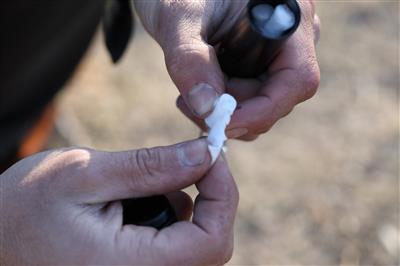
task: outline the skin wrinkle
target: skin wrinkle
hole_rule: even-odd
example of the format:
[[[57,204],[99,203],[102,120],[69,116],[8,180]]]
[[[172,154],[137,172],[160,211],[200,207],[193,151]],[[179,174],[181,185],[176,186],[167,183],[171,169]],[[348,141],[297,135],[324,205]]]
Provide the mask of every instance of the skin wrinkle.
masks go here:
[[[176,258],[173,258],[169,252],[168,253],[168,248],[165,248],[165,243],[170,243],[171,241],[171,237],[168,231],[172,229],[170,228],[165,228],[161,230],[156,232],[156,233],[152,239],[151,243],[151,246],[156,247],[151,251],[154,257],[162,253],[168,259],[166,260],[170,259],[171,262],[165,264],[175,264],[172,262],[176,262]],[[188,223],[186,222],[179,222],[181,226],[182,224],[183,223]],[[172,227],[174,226],[176,225],[172,225]]]
[[[162,31],[160,31],[161,39],[161,46],[164,47],[163,44],[176,43],[178,40],[183,41],[182,38],[185,37],[199,36],[201,26],[195,24],[199,23],[202,24],[198,21],[194,21],[192,17],[197,18],[201,17],[204,7],[196,6],[199,2],[195,2],[190,4],[190,6],[186,3],[182,1],[163,1],[162,3],[163,7],[160,8],[160,13],[159,18],[160,29],[165,29]],[[176,16],[171,16],[171,13],[176,13]],[[175,35],[171,35],[174,31]],[[173,20],[170,18],[173,17]]]
[[[130,246],[134,243],[134,244],[137,248],[137,253],[139,257],[144,259],[144,263],[146,264],[150,261],[157,261],[158,256],[155,255],[154,248],[150,248],[155,246],[153,242],[155,238],[156,234],[158,234],[157,230],[153,228],[141,227],[136,227],[135,231],[137,231],[134,238],[132,238],[130,242]],[[149,254],[149,250],[150,252],[150,256],[148,256]],[[155,258],[156,260],[153,259]]]
[[[216,56],[212,47],[203,43],[201,40],[192,44],[182,44],[172,49],[171,51],[166,53],[166,61],[168,62],[167,67],[168,71],[173,78],[175,84],[181,91],[184,97],[187,96],[188,90],[202,81],[198,79],[193,79],[192,75],[194,70],[187,68],[183,66],[195,61],[199,68],[197,72],[200,76],[208,75],[208,83],[211,86],[218,92],[222,94],[224,90],[224,86],[220,82],[223,73],[216,69],[209,74],[208,74],[206,69],[199,67],[203,64],[209,65],[216,61]],[[186,54],[183,58],[178,56],[178,54]]]
[[[117,173],[121,178],[126,186],[134,193],[136,193],[138,185],[138,180],[141,179],[142,175],[143,175],[142,171],[138,171],[129,175],[125,174],[130,172],[129,169],[135,168],[139,168],[138,165],[138,151],[134,151],[132,152],[128,152],[127,151],[125,160],[121,160],[120,155],[119,157],[117,153],[111,153],[113,161],[115,158],[115,165],[121,164],[122,161],[122,166],[118,168],[117,168],[119,173]]]
[[[149,189],[155,186],[153,184],[162,183],[164,179],[160,177],[164,174],[164,164],[161,157],[161,148],[155,148],[155,150],[151,149],[142,149],[135,151],[132,155],[133,164],[126,167],[125,173],[129,172],[133,169],[137,169],[134,176],[122,174],[122,176],[127,176],[124,179],[132,192],[134,192],[140,195],[142,194],[139,190],[144,188]]]
[[[147,238],[149,242],[148,246],[154,248],[151,248],[145,247],[147,252],[150,252],[149,258],[158,258],[162,250],[162,248],[157,246],[157,243],[161,243],[161,241],[159,241],[160,237],[160,236],[162,236],[161,232],[162,230],[157,230],[153,231],[151,236]],[[171,255],[167,254],[163,254],[164,256],[165,257],[167,258]],[[152,261],[156,261],[153,259],[149,260]],[[169,243],[169,241],[167,242],[163,242],[165,243]]]
[[[180,164],[183,167],[187,167],[185,166],[189,164],[190,163],[184,163],[188,160],[186,158],[185,151],[183,149],[184,144],[181,144],[180,146],[179,144],[176,150],[176,155]]]
[[[224,235],[225,236],[228,235],[231,230],[231,224],[228,229],[224,223],[225,219],[226,221],[226,217],[221,211],[218,216],[219,217],[214,217],[214,221],[210,221],[210,219],[205,219],[200,223],[199,221],[195,220],[193,221],[197,224],[196,225],[202,228],[206,235],[206,238],[211,238],[208,243],[212,243],[215,244],[215,236],[217,235],[221,236],[217,239],[225,239]],[[201,209],[209,200],[204,200],[204,198],[202,204],[199,204],[197,208]],[[220,202],[222,201],[218,201],[218,203],[213,203],[216,204],[224,204]],[[224,245],[222,245],[222,248],[216,248],[222,250]],[[220,207],[219,209],[224,209]]]
[[[180,53],[185,54],[192,54],[190,53],[196,54],[200,57],[201,57],[205,56],[201,53],[200,53],[198,48],[202,48],[203,47],[200,43],[196,42],[202,40],[197,40],[191,39],[192,42],[179,44],[179,45],[174,48],[170,50],[165,54],[166,60],[167,60],[171,63],[167,66],[169,72],[172,73],[181,73],[182,71],[181,67],[182,63],[181,62],[182,58],[176,58],[176,56],[175,55]],[[189,57],[193,57],[193,54],[192,56]]]
[[[150,188],[156,183],[160,181],[161,181],[159,177],[159,173],[156,167],[152,166],[153,162],[151,162],[152,158],[152,156],[150,153],[149,149],[144,148],[137,151],[135,155],[135,164],[137,167],[139,174],[140,178],[134,178],[136,182],[136,186],[138,180],[141,184],[140,183],[139,187],[143,187]],[[155,160],[160,161],[160,158]],[[134,186],[135,184],[131,184]]]
[[[105,182],[110,183],[114,175],[118,176],[120,181],[124,184],[123,187],[127,187],[132,194],[139,193],[138,189],[141,185],[138,183],[143,175],[142,171],[129,171],[133,168],[138,169],[137,162],[137,151],[133,151],[131,152],[124,152],[124,156],[122,159],[118,152],[100,152],[99,156],[94,156],[89,171],[89,176],[86,182],[80,181],[80,186],[85,193],[91,195],[84,199],[85,204],[95,204],[101,201],[101,198],[104,197],[104,191],[97,191],[97,187],[94,183],[93,176],[103,176]]]

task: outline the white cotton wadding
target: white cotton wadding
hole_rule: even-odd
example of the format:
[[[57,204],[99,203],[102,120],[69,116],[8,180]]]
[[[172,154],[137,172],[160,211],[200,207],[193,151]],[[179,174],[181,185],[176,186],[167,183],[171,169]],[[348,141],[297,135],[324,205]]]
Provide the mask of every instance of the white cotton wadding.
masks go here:
[[[274,9],[272,5],[266,4],[259,4],[261,5],[256,5],[256,6],[252,8],[251,12],[256,24],[259,28],[263,28],[265,26],[264,25],[272,15],[274,11]]]
[[[270,6],[273,10],[272,15],[270,13],[270,8],[264,7],[269,5],[263,4],[258,6],[257,6],[252,9],[252,15],[256,20],[259,27],[265,36],[271,37],[273,38],[277,38],[283,35],[283,33],[291,28],[295,25],[295,16],[289,7],[285,4],[281,4],[276,6],[274,10],[272,6]],[[265,20],[265,17],[269,18]],[[263,8],[258,8],[260,6]]]
[[[210,115],[205,119],[206,124],[209,129],[207,138],[208,142],[208,147],[211,157],[213,163],[215,162],[223,148],[224,144],[227,139],[225,134],[225,130],[230,121],[232,115],[235,109],[237,104],[235,99],[231,95],[227,94],[222,94],[216,101],[214,105],[214,109]]]

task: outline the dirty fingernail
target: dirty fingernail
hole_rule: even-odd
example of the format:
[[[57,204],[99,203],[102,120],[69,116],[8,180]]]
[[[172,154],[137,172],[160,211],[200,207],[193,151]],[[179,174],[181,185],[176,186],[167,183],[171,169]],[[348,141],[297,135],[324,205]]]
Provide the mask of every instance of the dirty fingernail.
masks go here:
[[[202,138],[203,139],[200,139],[184,143],[178,146],[178,148],[177,152],[180,163],[183,166],[190,167],[197,166],[203,164],[206,159],[208,152],[208,148],[206,139]]]
[[[231,129],[227,131],[226,132],[227,137],[231,139],[238,138],[242,136],[247,134],[248,133],[248,129],[244,128],[234,128],[236,129]]]
[[[212,111],[214,103],[218,96],[218,95],[215,89],[208,84],[204,83],[199,83],[201,84],[197,84],[189,91],[188,96],[188,100],[189,106],[194,114],[197,116],[203,116],[207,113],[211,111]]]

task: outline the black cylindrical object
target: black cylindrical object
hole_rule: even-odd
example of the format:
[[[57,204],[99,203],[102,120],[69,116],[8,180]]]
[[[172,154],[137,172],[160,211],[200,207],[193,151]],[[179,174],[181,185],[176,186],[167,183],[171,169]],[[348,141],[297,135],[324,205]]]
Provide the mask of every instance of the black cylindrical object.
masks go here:
[[[123,224],[131,224],[141,226],[147,226],[152,227],[157,229],[161,229],[174,223],[178,220],[175,213],[167,198],[163,195],[157,195],[159,196],[154,196],[142,198],[135,198],[122,200],[123,214]]]
[[[231,77],[252,78],[256,77],[266,71],[268,66],[280,51],[284,42],[294,33],[300,24],[301,16],[301,10],[296,0],[250,0],[247,6],[243,11],[235,25],[226,37],[222,40],[218,54],[218,58],[222,71]],[[252,9],[258,5],[267,4],[275,7],[281,4],[286,4],[288,8],[292,11],[295,17],[295,22],[292,27],[279,36],[267,36],[258,26],[252,14]]]

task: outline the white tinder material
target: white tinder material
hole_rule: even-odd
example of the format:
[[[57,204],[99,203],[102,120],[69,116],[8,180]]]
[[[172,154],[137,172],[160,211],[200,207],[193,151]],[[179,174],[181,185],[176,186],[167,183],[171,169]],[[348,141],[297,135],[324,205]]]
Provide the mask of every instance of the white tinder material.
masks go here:
[[[281,4],[276,6],[274,10],[272,6],[267,4],[263,4],[257,6],[252,9],[252,16],[256,19],[257,25],[261,30],[265,36],[271,37],[273,38],[277,38],[283,35],[283,33],[293,27],[295,23],[295,15],[286,4]],[[273,12],[270,12],[272,8]]]
[[[272,15],[274,11],[274,10],[273,6],[266,4],[261,4],[252,8],[251,12],[256,21],[256,23],[259,28],[263,28],[265,26],[264,25]]]
[[[230,121],[232,115],[235,109],[237,104],[235,99],[231,95],[227,94],[222,94],[216,101],[214,105],[214,109],[210,115],[204,120],[209,129],[207,138],[208,142],[208,148],[212,159],[212,163],[214,163],[218,157],[222,149],[227,138],[225,134],[225,130]]]

